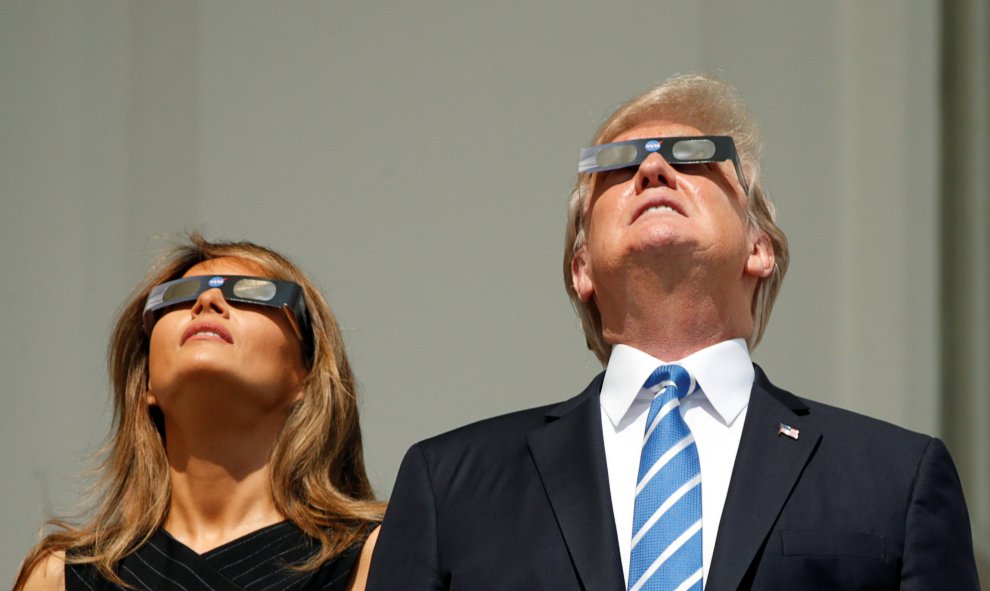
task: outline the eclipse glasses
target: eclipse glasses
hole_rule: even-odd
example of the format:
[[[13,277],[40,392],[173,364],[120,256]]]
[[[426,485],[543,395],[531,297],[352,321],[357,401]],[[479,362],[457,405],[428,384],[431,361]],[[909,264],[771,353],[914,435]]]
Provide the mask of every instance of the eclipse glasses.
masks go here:
[[[658,153],[672,165],[714,163],[732,160],[740,182],[745,191],[747,187],[732,136],[691,136],[684,137],[647,138],[603,144],[581,149],[578,168],[578,173],[591,173],[607,171],[639,165],[651,154]]]
[[[145,333],[150,336],[153,328],[165,308],[194,301],[203,293],[211,289],[219,289],[227,301],[268,307],[284,310],[296,334],[304,344],[310,341],[303,336],[309,333],[309,324],[302,287],[294,282],[257,277],[230,275],[204,275],[181,278],[155,286],[148,295],[143,314]]]

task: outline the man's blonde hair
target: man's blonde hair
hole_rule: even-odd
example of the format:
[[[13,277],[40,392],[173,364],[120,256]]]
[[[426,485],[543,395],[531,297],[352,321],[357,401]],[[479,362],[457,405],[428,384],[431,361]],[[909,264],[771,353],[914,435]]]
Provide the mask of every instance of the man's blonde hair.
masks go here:
[[[789,250],[786,236],[776,223],[775,207],[762,187],[760,173],[760,158],[762,150],[758,127],[735,90],[730,84],[709,76],[693,74],[675,76],[622,105],[606,120],[595,134],[592,145],[608,143],[625,131],[649,121],[662,120],[689,125],[708,135],[727,135],[733,138],[748,187],[744,187],[748,198],[747,215],[750,227],[768,235],[775,257],[774,268],[769,276],[759,280],[751,306],[754,330],[747,340],[750,350],[754,349],[762,338],[789,262]],[[585,216],[593,188],[594,174],[582,173],[578,177],[570,198],[567,219],[563,268],[565,287],[582,322],[588,346],[604,365],[608,361],[612,347],[603,337],[601,315],[593,298],[586,302],[580,300],[573,285],[572,260],[576,252],[585,242]]]

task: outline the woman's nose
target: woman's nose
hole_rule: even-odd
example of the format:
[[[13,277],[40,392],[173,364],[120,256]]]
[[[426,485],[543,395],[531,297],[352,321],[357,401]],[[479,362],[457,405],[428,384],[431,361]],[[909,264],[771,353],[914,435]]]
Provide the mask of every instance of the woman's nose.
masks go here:
[[[202,292],[196,300],[192,308],[192,315],[195,317],[202,314],[211,313],[219,315],[225,318],[229,316],[229,305],[226,301],[220,289],[216,288],[212,288]]]

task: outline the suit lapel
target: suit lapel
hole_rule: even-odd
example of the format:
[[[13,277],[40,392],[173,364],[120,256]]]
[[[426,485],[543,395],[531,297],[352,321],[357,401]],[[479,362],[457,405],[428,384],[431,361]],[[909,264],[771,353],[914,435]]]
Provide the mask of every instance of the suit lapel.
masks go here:
[[[602,434],[599,395],[604,373],[600,374],[581,395],[557,406],[547,414],[547,424],[531,432],[527,437],[530,451],[574,565],[586,590],[623,590],[624,582],[616,537]]]
[[[807,408],[797,397],[770,384],[762,370],[757,366],[756,376],[716,540],[709,576],[705,584],[706,591],[737,589],[750,566],[766,539],[818,443],[821,432]],[[799,430],[798,439],[777,434],[781,423]]]

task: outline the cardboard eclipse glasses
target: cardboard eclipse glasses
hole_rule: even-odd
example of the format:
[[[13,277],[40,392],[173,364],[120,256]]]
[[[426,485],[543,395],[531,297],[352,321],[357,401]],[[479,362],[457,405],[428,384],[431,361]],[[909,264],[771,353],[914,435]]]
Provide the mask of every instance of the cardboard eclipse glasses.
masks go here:
[[[155,324],[166,308],[194,301],[203,293],[211,289],[219,289],[227,301],[268,307],[284,310],[296,334],[305,345],[311,340],[303,335],[309,335],[309,324],[302,287],[294,282],[257,277],[230,275],[205,275],[181,278],[155,286],[148,295],[143,314],[145,332],[150,337]]]
[[[731,159],[742,187],[748,189],[745,180],[732,137],[728,136],[691,136],[684,137],[646,138],[598,145],[580,149],[578,173],[591,173],[607,171],[639,165],[651,154],[658,153],[673,166],[687,164],[716,163]]]

